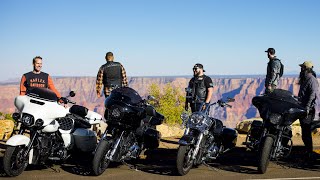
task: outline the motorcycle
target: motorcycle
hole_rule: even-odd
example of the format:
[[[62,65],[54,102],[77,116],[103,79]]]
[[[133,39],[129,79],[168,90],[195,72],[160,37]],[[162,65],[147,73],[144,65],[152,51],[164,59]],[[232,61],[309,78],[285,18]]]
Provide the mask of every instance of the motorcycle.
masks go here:
[[[158,147],[159,145],[161,134],[156,130],[156,126],[162,124],[164,116],[159,113],[149,104],[147,100],[143,100],[137,92],[131,88],[127,87],[123,87],[112,90],[110,96],[107,97],[105,101],[105,118],[108,125],[96,149],[93,161],[92,167],[94,175],[100,175],[107,169],[110,162],[124,162],[125,160],[136,159],[144,149],[153,149]],[[148,100],[154,100],[154,97],[149,96]]]
[[[266,172],[268,165],[270,160],[276,160],[280,158],[284,158],[290,155],[293,144],[291,138],[292,137],[291,124],[297,119],[302,118],[306,116],[306,112],[304,108],[300,106],[300,103],[296,97],[294,97],[290,91],[280,89],[276,89],[271,93],[257,96],[252,99],[252,103],[258,110],[263,121],[258,121],[256,120],[252,122],[251,127],[247,135],[245,145],[250,149],[259,152],[258,165],[258,172],[262,174]]]
[[[13,119],[20,123],[20,129],[18,135],[15,135],[8,139],[6,143],[6,149],[3,160],[3,164],[4,170],[8,176],[18,176],[25,170],[28,164],[39,165],[45,165],[50,162],[61,161],[65,161],[75,152],[91,153],[95,150],[97,142],[96,133],[88,129],[95,124],[99,124],[102,119],[102,116],[82,106],[77,105],[68,99],[68,97],[72,97],[76,95],[72,90],[69,95],[60,99],[64,104],[70,103],[75,105],[67,109],[58,103],[58,99],[54,92],[45,88],[34,88],[25,95],[16,97],[14,103],[19,112],[13,114]]]
[[[179,141],[179,145],[177,157],[176,161],[177,169],[179,175],[186,175],[190,170],[194,166],[198,166],[209,161],[217,159],[220,155],[235,147],[238,135],[236,130],[230,128],[226,128],[223,124],[221,120],[209,116],[209,111],[211,106],[233,107],[227,103],[235,101],[234,99],[228,98],[229,99],[225,102],[221,100],[211,104],[207,104],[203,110],[201,106],[199,111],[193,112],[190,116],[186,112],[181,114],[181,119],[183,120],[183,124],[186,128],[183,136]]]

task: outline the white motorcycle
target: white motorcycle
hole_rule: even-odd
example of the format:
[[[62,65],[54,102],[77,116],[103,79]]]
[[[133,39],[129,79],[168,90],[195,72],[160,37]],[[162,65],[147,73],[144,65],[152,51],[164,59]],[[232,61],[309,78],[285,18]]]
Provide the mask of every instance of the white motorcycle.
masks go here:
[[[74,104],[72,107],[68,108],[59,105],[57,96],[51,90],[44,88],[34,88],[26,95],[16,97],[14,103],[19,112],[12,115],[14,119],[21,124],[19,134],[11,137],[6,143],[7,147],[4,155],[3,162],[4,170],[8,176],[18,176],[24,171],[28,164],[44,165],[48,163],[48,161],[65,161],[72,153],[77,151],[87,153],[91,153],[95,150],[97,143],[96,133],[88,128],[95,124],[99,124],[102,119],[102,116],[82,106],[77,105],[68,99],[68,97],[73,97],[75,94],[72,90],[69,95],[60,99],[65,104],[69,103]]]

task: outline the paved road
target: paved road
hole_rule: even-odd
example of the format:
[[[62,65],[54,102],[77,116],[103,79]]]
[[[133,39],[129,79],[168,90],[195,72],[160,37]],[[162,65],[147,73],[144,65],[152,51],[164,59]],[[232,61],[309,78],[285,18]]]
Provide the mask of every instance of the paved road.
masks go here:
[[[274,162],[270,163],[267,173],[262,175],[257,173],[256,166],[256,154],[245,149],[246,148],[240,146],[227,153],[217,161],[213,163],[208,167],[203,165],[198,168],[193,169],[185,176],[181,177],[175,175],[175,160],[177,151],[175,147],[177,147],[175,139],[163,140],[161,148],[152,151],[146,152],[142,159],[136,162],[138,170],[132,169],[127,165],[119,164],[112,164],[110,168],[105,173],[98,177],[92,176],[90,173],[90,161],[81,161],[79,165],[70,164],[55,165],[51,168],[39,167],[33,167],[29,168],[21,175],[14,179],[89,179],[115,179],[119,180],[140,179],[153,179],[151,180],[160,179],[230,179],[234,180],[247,179],[264,179],[281,178],[320,179],[320,157],[317,157],[315,165],[311,166],[304,166],[301,152],[302,150],[302,146],[294,146],[291,156],[285,161]],[[1,167],[0,166],[0,177],[5,175]]]

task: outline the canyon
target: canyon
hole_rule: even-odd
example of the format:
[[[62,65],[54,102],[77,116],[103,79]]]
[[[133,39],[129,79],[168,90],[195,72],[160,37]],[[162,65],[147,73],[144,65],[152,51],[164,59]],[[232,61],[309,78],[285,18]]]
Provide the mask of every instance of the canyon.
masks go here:
[[[214,102],[222,98],[224,99],[228,97],[234,98],[236,102],[230,103],[233,108],[221,108],[211,109],[210,114],[214,117],[223,120],[225,125],[228,127],[235,127],[236,123],[243,120],[255,117],[259,117],[259,113],[256,108],[252,105],[251,101],[254,96],[264,93],[264,76],[251,76],[210,76],[214,84],[214,90],[212,100]],[[76,92],[76,96],[71,99],[78,103],[76,104],[82,105],[101,114],[104,114],[104,97],[99,98],[96,96],[95,83],[95,77],[54,77],[53,80],[56,87],[62,96],[66,96],[71,90]],[[161,88],[169,83],[173,87],[180,90],[181,93],[184,93],[184,89],[188,84],[191,77],[184,77],[165,76],[161,77],[128,77],[129,86],[137,91],[142,97],[146,97],[148,94],[148,89],[151,84],[155,83]],[[14,104],[14,99],[19,93],[19,82],[12,82],[8,83],[0,83],[0,112],[7,113],[12,113],[16,111]],[[297,95],[299,90],[298,77],[292,76],[288,76],[281,78],[279,88],[289,90],[295,95]],[[317,113],[320,109],[320,102],[318,98],[317,103]],[[319,77],[317,82],[320,82]]]

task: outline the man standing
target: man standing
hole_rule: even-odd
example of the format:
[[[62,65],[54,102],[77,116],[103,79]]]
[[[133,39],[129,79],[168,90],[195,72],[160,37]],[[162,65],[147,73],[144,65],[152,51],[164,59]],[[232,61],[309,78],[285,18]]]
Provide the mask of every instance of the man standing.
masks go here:
[[[268,48],[268,49],[266,52],[269,54],[267,55],[269,60],[267,68],[267,72],[265,82],[265,93],[267,94],[272,92],[277,87],[279,80],[283,73],[283,66],[281,62],[275,55],[275,49],[273,48]]]
[[[202,107],[202,109],[206,107],[204,106],[200,106],[204,103],[210,103],[213,91],[213,83],[211,78],[205,75],[204,74],[205,71],[202,64],[196,63],[193,68],[193,72],[194,76],[189,82],[188,88],[186,89],[187,93],[185,105],[185,109],[187,112],[189,103],[190,103],[191,110],[192,112],[199,111]]]
[[[317,93],[319,85],[317,80],[316,78],[316,74],[313,70],[313,65],[311,61],[305,61],[304,63],[299,65],[301,69],[299,77],[299,81],[300,87],[298,96],[302,106],[306,109],[307,113],[306,117],[302,119],[300,119],[300,123],[302,131],[302,139],[306,147],[306,149],[308,157],[312,156],[313,148],[312,135],[311,128],[311,124],[313,120],[315,117],[315,102],[317,97]]]
[[[59,98],[61,97],[60,93],[57,91],[49,74],[42,72],[41,73],[42,63],[42,58],[43,57],[37,56],[33,58],[33,71],[26,73],[22,76],[20,84],[20,95],[24,95],[28,93],[28,91],[29,91],[34,88],[47,88],[53,91],[57,96]]]
[[[107,52],[105,58],[107,62],[103,65],[100,68],[97,75],[96,82],[96,92],[98,97],[101,97],[101,93],[102,85],[104,86],[103,91],[104,89],[104,94],[106,98],[109,96],[112,90],[113,89],[117,87],[123,87],[128,86],[128,82],[125,69],[124,68],[121,63],[117,62],[114,62],[114,57],[112,52]]]

